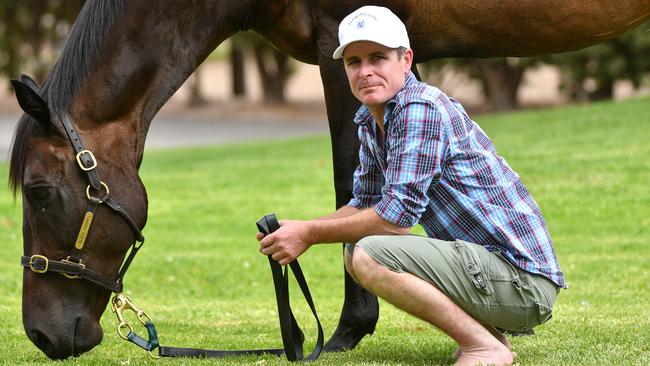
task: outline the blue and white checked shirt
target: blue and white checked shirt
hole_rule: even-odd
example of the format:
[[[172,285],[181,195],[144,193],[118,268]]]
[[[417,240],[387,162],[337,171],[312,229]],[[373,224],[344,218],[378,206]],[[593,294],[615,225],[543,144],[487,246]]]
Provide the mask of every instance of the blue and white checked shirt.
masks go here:
[[[383,143],[377,139],[377,126],[367,107],[362,106],[355,116],[360,140],[360,164],[354,175],[353,199],[347,204],[357,208],[373,207],[380,217],[401,227],[412,227],[419,222],[431,238],[450,241],[458,239],[482,245],[490,251],[497,251],[518,267],[529,272],[543,275],[562,287],[566,287],[543,216],[537,204],[519,178],[503,158],[498,155],[491,141],[478,125],[470,119],[461,105],[438,89],[418,81],[410,72],[404,87],[386,104],[384,122],[385,138]]]

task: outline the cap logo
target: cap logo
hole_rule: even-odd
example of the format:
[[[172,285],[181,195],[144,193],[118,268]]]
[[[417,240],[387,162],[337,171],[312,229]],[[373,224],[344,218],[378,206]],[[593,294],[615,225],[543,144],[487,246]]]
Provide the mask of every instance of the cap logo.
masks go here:
[[[357,29],[361,29],[365,27],[365,20],[359,20],[357,23]]]

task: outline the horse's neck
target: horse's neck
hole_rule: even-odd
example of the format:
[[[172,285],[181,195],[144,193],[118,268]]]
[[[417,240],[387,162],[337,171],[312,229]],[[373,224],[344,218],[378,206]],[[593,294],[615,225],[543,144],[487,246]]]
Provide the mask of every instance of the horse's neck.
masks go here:
[[[145,140],[151,120],[163,105],[216,46],[235,32],[234,22],[228,19],[219,19],[219,12],[210,1],[189,6],[183,2],[167,2],[164,6],[146,1],[130,1],[104,41],[102,48],[89,75],[83,83],[70,109],[71,115],[81,124],[81,128],[94,128],[105,125],[130,124],[129,128],[136,139],[137,160],[141,159]]]

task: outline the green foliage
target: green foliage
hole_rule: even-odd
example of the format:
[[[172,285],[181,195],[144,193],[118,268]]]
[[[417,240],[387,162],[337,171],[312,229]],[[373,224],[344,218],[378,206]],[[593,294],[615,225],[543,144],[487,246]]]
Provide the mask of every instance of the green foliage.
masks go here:
[[[499,57],[497,58],[465,58],[432,60],[421,64],[423,72],[423,79],[438,85],[437,80],[442,80],[448,71],[466,73],[470,78],[478,80],[487,101],[487,108],[491,111],[504,111],[519,108],[517,93],[525,71],[540,64],[540,59],[533,57],[520,58],[514,57]]]
[[[646,127],[650,117],[649,98],[619,103],[605,103],[535,112],[484,116],[476,119],[512,167],[519,173],[543,210],[570,288],[559,295],[552,321],[538,328],[536,336],[511,338],[520,365],[650,365],[650,309],[647,305],[650,247],[650,198],[647,187],[650,176],[650,133]],[[329,137],[321,136],[288,141],[147,152],[141,172],[149,194],[149,221],[144,233],[148,241],[126,277],[126,291],[156,322],[163,345],[226,348],[276,347],[281,345],[267,260],[257,252],[255,221],[264,214],[275,211],[280,218],[305,219],[324,214],[334,208]],[[353,352],[322,355],[318,365],[428,365],[451,364],[454,342],[438,331],[382,302],[380,320],[374,335],[363,340]],[[4,348],[0,364],[45,364],[49,362],[25,337],[21,322],[20,205],[14,203],[8,191],[0,191],[0,294],[0,343]],[[320,245],[312,248],[300,259],[328,338],[335,328],[342,302],[343,269],[340,245]],[[108,310],[102,320],[105,334],[103,343],[89,353],[61,364],[105,365],[154,364],[145,354],[116,336],[114,316]],[[287,365],[285,360],[269,356],[232,358],[225,360],[164,360],[164,364]],[[309,311],[292,286],[297,320],[305,326],[310,347],[316,335]],[[2,166],[0,176],[6,176],[8,170]]]
[[[563,74],[563,83],[562,88],[575,99],[587,99],[591,100],[604,99],[612,99],[614,81],[628,79],[638,88],[642,83],[643,77],[650,72],[650,22],[646,22],[635,29],[614,39],[577,51],[549,56],[545,58],[546,62],[559,66]]]
[[[244,60],[250,57],[254,59],[260,79],[265,102],[281,104],[286,102],[285,89],[287,82],[296,71],[296,61],[276,48],[259,34],[253,31],[237,32],[211,53],[207,60],[210,61],[221,60],[228,56],[232,69],[233,83],[233,95],[240,96],[246,95],[244,81],[245,75]]]
[[[494,111],[514,109],[518,107],[517,94],[523,74],[529,69],[545,63],[556,66],[561,70],[563,82],[560,88],[574,100],[612,99],[614,83],[619,80],[630,80],[636,88],[640,87],[650,72],[650,22],[646,22],[633,30],[608,41],[577,51],[545,56],[517,58],[511,57],[480,59],[469,58],[441,59],[429,61],[420,64],[423,78],[437,85],[449,71],[462,73],[480,82],[489,108]]]
[[[0,75],[9,78],[17,78],[21,72],[33,74],[38,81],[42,81],[58,57],[59,47],[64,40],[68,29],[78,14],[85,0],[0,0],[0,29]]]
[[[614,83],[618,80],[630,80],[636,88],[642,85],[644,77],[650,73],[650,22],[646,22],[635,29],[611,40],[577,51],[554,55],[544,58],[545,62],[559,66],[563,74],[563,81],[561,88],[574,99],[596,100],[601,99],[611,99],[614,91]]]

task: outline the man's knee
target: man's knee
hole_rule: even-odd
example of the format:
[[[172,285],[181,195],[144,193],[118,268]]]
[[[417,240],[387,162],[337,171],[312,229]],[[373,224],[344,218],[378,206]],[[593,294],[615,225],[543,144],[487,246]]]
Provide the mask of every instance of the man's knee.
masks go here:
[[[355,280],[362,285],[366,287],[372,283],[372,279],[374,278],[376,273],[379,268],[383,268],[361,247],[357,246],[351,259],[351,263],[354,273]]]
[[[358,283],[354,269],[353,264],[353,258],[355,249],[355,245],[353,244],[347,243],[344,252],[344,262],[347,273],[349,274],[354,281]]]

